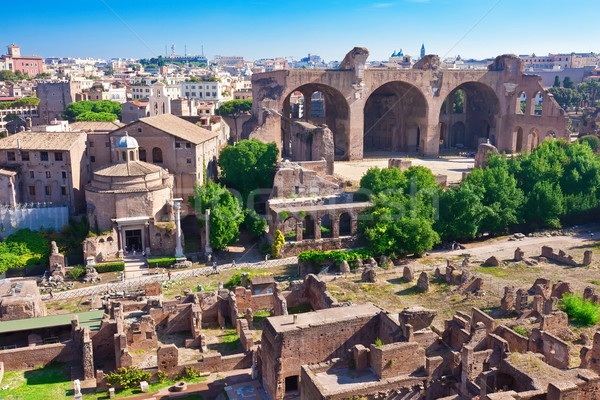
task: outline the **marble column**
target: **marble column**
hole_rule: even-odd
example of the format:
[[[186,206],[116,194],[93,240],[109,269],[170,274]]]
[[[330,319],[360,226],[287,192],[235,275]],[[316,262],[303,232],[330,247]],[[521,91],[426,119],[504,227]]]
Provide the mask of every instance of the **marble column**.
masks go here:
[[[184,257],[181,239],[181,233],[180,214],[181,202],[184,200],[180,198],[173,199],[174,202],[175,212],[176,232],[177,236],[175,254],[175,258],[184,258]]]
[[[208,254],[207,255],[212,253],[212,249],[210,243],[210,209],[206,209],[205,212],[205,254]]]

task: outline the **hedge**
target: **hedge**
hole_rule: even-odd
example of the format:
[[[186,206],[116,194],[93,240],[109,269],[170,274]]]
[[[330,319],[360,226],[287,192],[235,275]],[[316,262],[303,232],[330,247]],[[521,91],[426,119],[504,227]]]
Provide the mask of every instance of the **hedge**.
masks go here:
[[[67,271],[67,275],[73,280],[78,280],[81,276],[85,274],[85,268],[77,267],[75,267]]]
[[[125,263],[123,262],[113,262],[115,263],[110,263],[94,265],[98,273],[104,273],[111,272],[124,271],[125,269]]]
[[[372,257],[371,252],[365,248],[345,251],[334,250],[332,251],[326,251],[310,250],[302,252],[298,256],[299,261],[306,262],[310,262],[316,264],[320,264],[328,262],[332,262],[336,265],[339,265],[343,260],[350,261],[358,259],[363,259]]]
[[[152,258],[147,260],[149,267],[150,268],[155,268],[168,267],[172,265],[176,262],[176,257],[162,257],[158,258]]]

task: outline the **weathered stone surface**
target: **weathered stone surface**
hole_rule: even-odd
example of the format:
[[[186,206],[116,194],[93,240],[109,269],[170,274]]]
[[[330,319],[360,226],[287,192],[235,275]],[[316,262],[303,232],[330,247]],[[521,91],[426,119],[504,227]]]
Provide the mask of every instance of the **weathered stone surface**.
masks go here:
[[[514,257],[514,261],[522,261],[524,258],[524,251],[522,251],[518,246],[516,250],[515,248]]]
[[[515,295],[514,288],[507,285],[504,289],[504,295],[502,299],[501,300],[501,309],[506,313],[513,311],[514,305]]]
[[[585,266],[587,266],[591,264],[592,262],[593,253],[591,250],[587,250],[584,252],[583,263],[581,263]]]
[[[393,263],[389,260],[387,256],[383,255],[381,255],[379,261],[380,259],[379,264],[382,268],[388,268],[393,266]]]
[[[419,277],[417,283],[417,287],[420,289],[424,291],[428,291],[429,289],[429,277],[427,273],[426,272],[422,272]]]
[[[377,281],[376,276],[377,275],[375,269],[370,267],[366,267],[361,276],[361,280],[365,282],[372,282],[372,283]]]
[[[343,260],[340,264],[339,268],[341,273],[349,273],[351,272],[350,267],[347,261],[345,260]]]
[[[178,348],[174,344],[170,344],[159,347],[157,351],[157,362],[158,370],[164,372],[168,374],[175,372],[178,366]]]
[[[485,262],[485,264],[492,266],[498,266],[502,263],[501,262],[496,256],[490,256]]]
[[[89,283],[94,283],[102,281],[96,269],[92,266],[87,266],[86,269],[86,273],[83,279],[84,282]]]
[[[407,281],[408,282],[413,282],[415,278],[414,270],[412,265],[405,265],[403,269],[403,279]]]
[[[477,152],[475,156],[475,165],[474,163],[475,168],[486,168],[488,160],[491,155],[498,154],[498,149],[490,143],[480,143]]]
[[[437,311],[418,306],[406,308],[399,313],[399,319],[401,323],[405,325],[410,324],[413,328],[414,332],[429,327],[433,321],[437,314]]]

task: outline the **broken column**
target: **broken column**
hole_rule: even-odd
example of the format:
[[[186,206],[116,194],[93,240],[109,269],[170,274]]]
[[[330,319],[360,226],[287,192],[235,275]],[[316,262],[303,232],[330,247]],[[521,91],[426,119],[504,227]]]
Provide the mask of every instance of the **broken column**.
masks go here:
[[[590,265],[592,263],[592,259],[593,253],[591,250],[586,250],[584,253],[583,261],[583,265],[586,266]]]
[[[410,265],[408,265],[404,267],[403,272],[403,279],[407,281],[408,282],[413,282],[415,277],[414,276],[414,271],[412,266]]]
[[[514,257],[514,261],[522,261],[524,258],[524,251],[522,251],[518,246],[516,250],[515,248]]]
[[[420,290],[424,291],[428,291],[429,289],[429,277],[427,273],[426,272],[422,272],[419,277],[417,282],[417,286]]]

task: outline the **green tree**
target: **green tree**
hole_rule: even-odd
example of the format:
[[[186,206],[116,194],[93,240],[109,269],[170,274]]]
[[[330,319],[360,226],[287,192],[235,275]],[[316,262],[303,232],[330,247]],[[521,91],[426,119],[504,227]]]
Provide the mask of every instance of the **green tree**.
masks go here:
[[[557,75],[554,80],[553,87],[555,87],[559,88],[561,85],[559,76]]]
[[[535,183],[531,192],[528,193],[526,203],[524,209],[524,213],[527,217],[528,223],[534,227],[544,227],[556,228],[560,227],[560,218],[563,212],[563,196],[560,186],[547,181],[540,181]]]
[[[250,112],[252,108],[252,99],[237,99],[228,101],[222,104],[217,111],[218,115],[231,117],[234,121],[235,130],[235,134],[236,140],[239,139],[237,123],[238,120],[242,115]]]
[[[439,217],[434,226],[435,229],[443,239],[473,239],[480,230],[480,226],[485,210],[481,202],[480,197],[475,189],[469,183],[465,183],[456,188],[447,190],[442,192],[440,196],[439,207]]]
[[[245,216],[243,224],[244,228],[249,231],[254,238],[258,238],[264,233],[266,229],[267,223],[266,219],[261,217],[256,211],[252,210],[245,210]]]
[[[117,119],[121,117],[121,104],[117,102],[108,100],[104,100],[100,101],[80,101],[68,104],[62,115],[63,117],[71,122],[76,121],[79,115],[88,112],[113,114],[117,116]],[[94,121],[98,119],[90,119]]]
[[[239,234],[239,227],[244,219],[244,213],[238,199],[231,194],[226,188],[221,185],[209,180],[206,185],[195,187],[195,195],[192,201],[199,215],[203,215],[206,209],[210,209],[210,243],[213,248],[219,250],[223,249],[237,242]],[[198,222],[203,223],[203,219]]]
[[[218,164],[221,169],[221,181],[229,187],[237,189],[241,194],[243,199],[247,199],[251,192],[260,188],[272,188],[279,152],[275,143],[264,143],[255,139],[251,140],[243,140],[232,146],[227,146],[221,151]]]
[[[16,74],[12,71],[8,70],[1,70],[0,73],[0,81],[13,81],[17,80]]]
[[[361,179],[360,184],[361,191],[369,195],[383,193],[404,193],[404,189],[407,185],[408,181],[404,173],[398,168],[387,168],[381,169],[377,167],[374,167],[369,169]]]
[[[573,89],[575,85],[571,78],[568,76],[566,76],[563,80],[563,87],[569,89]]]
[[[464,91],[462,90],[456,90],[454,94],[453,101],[453,113],[457,113],[460,114],[464,112]]]
[[[99,112],[87,111],[80,114],[76,117],[76,121],[113,121],[117,120],[117,115],[115,114],[104,112]]]
[[[596,136],[590,135],[586,135],[578,139],[579,144],[580,143],[588,143],[586,144],[591,147],[594,152],[597,152],[599,147],[600,147],[600,139]]]

